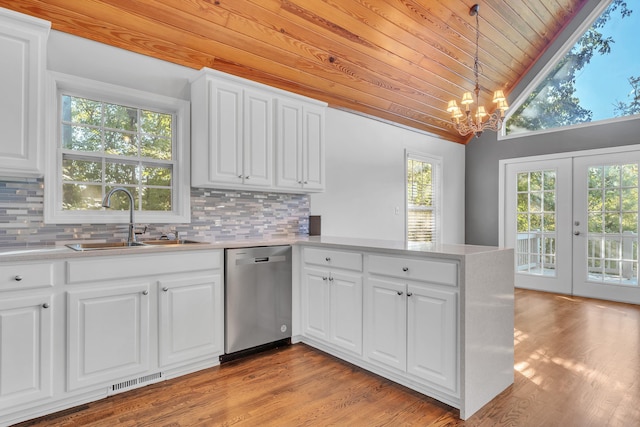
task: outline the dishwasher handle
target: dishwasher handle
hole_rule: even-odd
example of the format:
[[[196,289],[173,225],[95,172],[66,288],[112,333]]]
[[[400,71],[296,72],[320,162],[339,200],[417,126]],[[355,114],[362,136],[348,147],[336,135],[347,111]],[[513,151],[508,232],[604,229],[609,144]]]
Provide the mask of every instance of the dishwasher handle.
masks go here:
[[[236,259],[236,265],[260,264],[272,263],[281,262],[286,262],[286,256],[282,255],[277,256],[257,257],[252,257],[242,258]]]

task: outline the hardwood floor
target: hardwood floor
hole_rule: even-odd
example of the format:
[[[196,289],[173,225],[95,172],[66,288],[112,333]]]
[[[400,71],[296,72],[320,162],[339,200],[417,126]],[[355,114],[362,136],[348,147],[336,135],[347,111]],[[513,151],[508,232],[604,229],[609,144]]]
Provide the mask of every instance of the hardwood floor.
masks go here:
[[[113,396],[107,399],[24,423],[20,426],[400,426],[640,426],[640,306],[630,305],[516,289],[515,328],[515,383],[464,423],[459,420],[457,410],[301,344],[265,353],[176,379]]]

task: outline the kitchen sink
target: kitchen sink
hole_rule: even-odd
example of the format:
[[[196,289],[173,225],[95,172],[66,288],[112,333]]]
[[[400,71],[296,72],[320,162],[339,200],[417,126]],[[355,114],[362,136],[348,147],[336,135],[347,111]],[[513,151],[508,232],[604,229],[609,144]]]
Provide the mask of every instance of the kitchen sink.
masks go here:
[[[90,242],[74,244],[67,244],[66,246],[76,251],[90,251],[99,250],[122,249],[138,247],[162,246],[196,244],[204,244],[204,242],[183,239],[175,240],[160,239],[158,240],[148,240],[139,242],[135,242],[130,244],[126,242],[106,242],[94,243]]]
[[[87,251],[100,250],[117,249],[121,249],[133,247],[138,247],[145,246],[144,244],[139,242],[135,242],[130,244],[127,242],[107,242],[95,243],[87,242],[85,243],[71,244],[67,244],[66,246],[76,251]]]
[[[146,240],[139,243],[146,245],[175,245],[196,244],[204,244],[205,242],[196,241],[192,240],[180,239],[176,240],[162,239],[156,240]]]

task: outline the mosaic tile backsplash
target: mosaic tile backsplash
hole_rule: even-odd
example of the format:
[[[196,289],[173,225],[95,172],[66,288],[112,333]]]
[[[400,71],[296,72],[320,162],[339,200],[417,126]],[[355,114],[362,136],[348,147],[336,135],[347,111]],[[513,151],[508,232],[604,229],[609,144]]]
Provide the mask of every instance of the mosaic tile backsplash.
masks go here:
[[[164,233],[175,230],[183,238],[213,242],[237,240],[253,240],[271,238],[287,238],[308,234],[309,195],[270,193],[228,190],[216,190],[191,188],[191,224],[136,224],[140,226],[148,225],[144,238],[158,238]],[[53,225],[44,223],[44,186],[42,178],[16,178],[0,177],[0,246],[24,246],[56,244],[62,241],[98,239],[112,240],[125,240],[127,236],[127,224],[76,224]]]

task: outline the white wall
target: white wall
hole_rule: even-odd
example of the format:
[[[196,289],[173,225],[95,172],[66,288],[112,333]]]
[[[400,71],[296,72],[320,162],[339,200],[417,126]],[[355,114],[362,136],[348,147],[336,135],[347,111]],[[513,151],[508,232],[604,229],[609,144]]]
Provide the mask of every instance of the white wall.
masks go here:
[[[443,169],[443,194],[442,237],[443,243],[464,243],[464,236],[465,146],[444,141],[424,134],[343,111],[329,108],[326,119],[326,166],[327,188],[325,193],[311,195],[311,215],[322,215],[322,235],[399,240],[405,239],[405,174],[404,157],[405,149],[418,153],[441,157]],[[397,206],[400,213],[394,213]]]
[[[153,58],[122,49],[57,31],[51,31],[48,41],[47,54],[47,66],[50,70],[117,85],[134,88],[153,93],[183,99],[190,100],[189,80],[195,77],[197,70]]]

